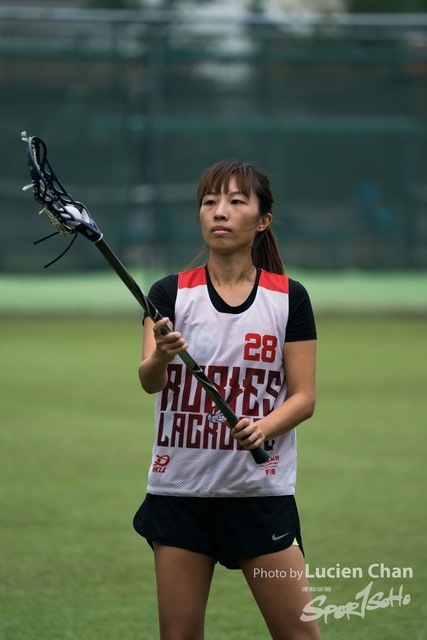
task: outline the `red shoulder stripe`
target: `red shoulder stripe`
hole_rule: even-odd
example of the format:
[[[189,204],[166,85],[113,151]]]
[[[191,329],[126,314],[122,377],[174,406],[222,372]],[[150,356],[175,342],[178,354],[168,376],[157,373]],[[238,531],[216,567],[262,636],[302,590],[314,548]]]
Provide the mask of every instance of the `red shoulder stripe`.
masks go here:
[[[288,294],[289,288],[289,280],[288,276],[281,275],[272,273],[262,270],[260,276],[259,282],[259,286],[260,286],[269,290]]]
[[[192,288],[203,285],[207,285],[206,270],[204,266],[193,269],[187,272],[182,272],[178,274],[178,289],[188,288]]]

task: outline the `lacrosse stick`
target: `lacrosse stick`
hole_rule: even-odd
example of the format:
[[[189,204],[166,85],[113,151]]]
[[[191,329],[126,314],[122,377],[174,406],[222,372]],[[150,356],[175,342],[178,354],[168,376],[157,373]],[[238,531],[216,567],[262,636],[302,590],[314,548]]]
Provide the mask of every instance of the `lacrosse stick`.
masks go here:
[[[28,137],[24,131],[21,135],[23,141],[28,143],[27,152],[28,165],[32,181],[24,190],[32,188],[34,192],[34,197],[43,207],[40,213],[45,213],[58,233],[63,235],[80,234],[94,244],[127,287],[154,323],[162,318],[160,314],[104,240],[103,235],[92,218],[87,208],[82,203],[75,200],[67,192],[57,177],[47,157],[47,149],[45,143],[38,137]],[[238,418],[211,381],[207,377],[187,351],[183,351],[179,356],[227,420],[231,429],[238,423]],[[269,460],[269,456],[262,446],[249,452],[259,465]],[[166,324],[161,331],[168,333],[172,331]]]

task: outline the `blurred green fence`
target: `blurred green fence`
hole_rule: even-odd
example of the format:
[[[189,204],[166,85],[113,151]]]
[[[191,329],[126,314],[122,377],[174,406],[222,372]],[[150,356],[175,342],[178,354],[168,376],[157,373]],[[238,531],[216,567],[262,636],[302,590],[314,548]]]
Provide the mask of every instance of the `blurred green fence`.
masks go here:
[[[204,10],[194,13],[25,9],[0,7],[0,102],[1,106],[0,203],[0,269],[4,272],[31,272],[63,251],[65,240],[57,237],[34,248],[31,243],[50,231],[49,222],[38,220],[36,203],[20,189],[29,179],[20,131],[44,138],[53,165],[69,192],[88,206],[111,245],[128,264],[142,266],[185,266],[201,246],[194,192],[202,169],[218,159],[237,157],[254,162],[269,172],[276,197],[276,229],[285,262],[301,268],[427,268],[427,17],[420,15],[364,15],[271,17],[261,14],[211,15]],[[81,239],[67,256],[53,268],[56,272],[105,267],[94,248]]]

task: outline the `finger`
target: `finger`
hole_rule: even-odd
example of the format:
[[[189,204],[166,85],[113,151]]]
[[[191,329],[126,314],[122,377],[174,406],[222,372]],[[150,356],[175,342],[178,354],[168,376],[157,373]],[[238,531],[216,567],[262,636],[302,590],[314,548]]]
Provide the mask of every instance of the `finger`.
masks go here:
[[[153,326],[153,331],[158,334],[162,329],[169,321],[169,318],[165,317],[156,322]]]
[[[258,447],[264,442],[265,438],[264,434],[257,429],[249,434],[245,437],[239,440],[240,444],[247,449],[253,449]]]
[[[179,332],[175,332],[163,333],[161,328],[155,332],[155,338],[157,343],[169,346],[175,344],[176,342],[176,346],[185,344],[185,340],[184,340]]]
[[[188,349],[188,344],[181,338],[171,342],[163,341],[159,341],[158,346],[161,352],[163,352],[167,357],[172,358],[182,352]]]
[[[180,350],[185,347],[188,346],[184,339],[182,338],[180,334],[170,334],[165,337],[159,342],[161,346],[169,351],[172,350]]]
[[[185,340],[178,334],[170,334],[164,337],[160,342],[167,350],[174,349],[180,349],[186,345]]]
[[[254,441],[258,436],[258,434],[251,431],[249,432],[242,431],[239,435],[238,439],[240,443],[246,446],[253,443]]]
[[[188,347],[188,346],[185,342],[184,345],[182,345],[177,348],[172,349],[168,351],[168,355],[173,356],[177,355],[182,352],[186,350]]]
[[[239,434],[251,424],[249,419],[248,418],[244,418],[241,420],[233,427],[232,432],[235,437]]]
[[[260,445],[264,441],[265,437],[263,433],[260,430],[254,423],[250,423],[250,424],[236,433],[232,432],[236,440],[238,440],[240,444],[246,448],[250,447],[253,448]]]
[[[258,437],[252,444],[248,445],[243,445],[245,449],[250,450],[256,449],[260,447],[264,442],[264,437]]]

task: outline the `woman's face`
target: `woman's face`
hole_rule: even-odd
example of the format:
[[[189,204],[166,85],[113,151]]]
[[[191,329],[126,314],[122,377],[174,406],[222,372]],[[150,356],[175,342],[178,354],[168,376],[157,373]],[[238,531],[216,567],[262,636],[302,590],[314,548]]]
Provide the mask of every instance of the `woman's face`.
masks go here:
[[[257,232],[263,230],[270,224],[272,217],[270,213],[260,216],[259,211],[259,202],[257,196],[251,191],[249,198],[239,191],[235,177],[230,178],[227,191],[222,190],[221,193],[209,193],[204,196],[200,210],[200,218],[203,238],[210,249],[228,253],[235,251],[250,250]]]

